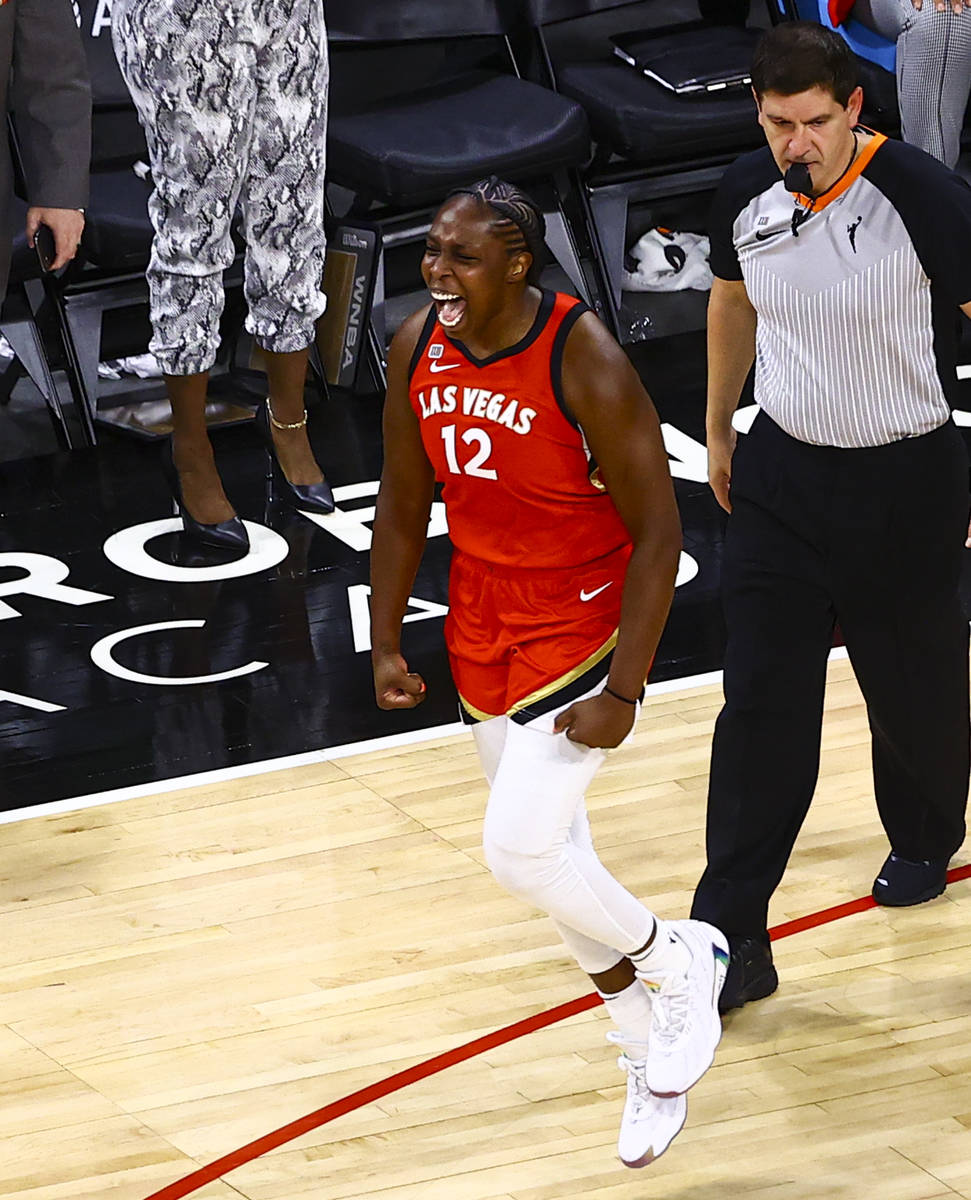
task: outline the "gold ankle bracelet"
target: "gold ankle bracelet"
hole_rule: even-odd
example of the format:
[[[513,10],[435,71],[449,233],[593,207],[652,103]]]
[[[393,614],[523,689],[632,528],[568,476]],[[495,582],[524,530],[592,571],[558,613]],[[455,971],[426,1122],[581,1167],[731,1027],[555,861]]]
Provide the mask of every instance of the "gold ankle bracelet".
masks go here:
[[[273,426],[279,430],[283,431],[300,429],[306,427],[308,416],[306,408],[304,408],[302,419],[293,423],[288,423],[280,422],[274,415],[269,399],[267,401],[267,410],[270,421]]]

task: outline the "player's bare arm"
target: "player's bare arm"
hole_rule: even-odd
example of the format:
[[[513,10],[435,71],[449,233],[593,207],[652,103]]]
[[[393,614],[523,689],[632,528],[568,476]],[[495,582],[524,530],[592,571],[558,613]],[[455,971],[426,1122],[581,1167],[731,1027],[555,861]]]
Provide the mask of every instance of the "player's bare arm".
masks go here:
[[[748,297],[744,282],[723,280],[716,276],[713,281],[708,308],[707,336],[708,342],[708,376],[706,430],[709,481],[719,505],[727,511],[731,510],[729,495],[731,464],[736,438],[731,421],[755,356],[756,313]]]
[[[418,423],[408,397],[408,367],[427,311],[426,307],[405,322],[394,339],[389,353],[387,393],[383,416],[384,464],[376,507],[371,554],[371,619],[372,663],[377,704],[384,709],[416,707],[425,697],[425,685],[419,674],[410,672],[399,648],[402,621],[426,541],[428,519],[434,491],[434,473],[423,448]]]
[[[577,322],[566,343],[563,368],[564,396],[568,407],[581,426],[609,493],[634,545],[624,584],[618,640],[607,683],[612,692],[628,699],[639,697],[670,609],[681,548],[681,528],[668,463],[656,410],[625,353],[595,316],[589,312]],[[606,692],[568,708],[556,724],[574,741],[607,748],[618,745],[631,729],[636,709]]]

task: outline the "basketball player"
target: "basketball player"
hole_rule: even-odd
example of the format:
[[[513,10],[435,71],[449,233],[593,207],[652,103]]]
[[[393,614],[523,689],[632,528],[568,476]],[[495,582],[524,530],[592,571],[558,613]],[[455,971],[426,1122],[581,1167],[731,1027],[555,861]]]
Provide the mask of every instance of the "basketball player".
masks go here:
[[[372,646],[377,703],[384,709],[411,708],[423,700],[426,686],[400,653],[401,622],[421,557],[436,478],[441,481],[454,549],[445,633],[453,677],[491,789],[485,818],[484,849],[492,875],[510,891],[550,914],[569,949],[596,986],[619,1030],[607,1036],[621,1046],[628,1087],[618,1149],[627,1166],[643,1166],[663,1152],[685,1121],[685,1093],[710,1066],[720,1034],[717,1003],[727,960],[723,934],[704,922],[659,920],[607,872],[594,851],[583,796],[608,749],[618,746],[632,730],[647,673],[671,602],[680,549],[679,522],[657,416],[626,356],[589,309],[571,297],[541,290],[535,283],[543,250],[544,218],[530,198],[494,177],[452,195],[435,217],[421,268],[434,303],[408,319],[392,343],[384,424],[385,459],[372,548]]]

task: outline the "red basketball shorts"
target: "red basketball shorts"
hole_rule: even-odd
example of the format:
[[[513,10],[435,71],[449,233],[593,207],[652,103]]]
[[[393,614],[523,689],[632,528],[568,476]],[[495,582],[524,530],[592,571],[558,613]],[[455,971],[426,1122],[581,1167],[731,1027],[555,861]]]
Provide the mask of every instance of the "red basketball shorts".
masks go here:
[[[583,566],[549,570],[499,568],[457,551],[453,554],[449,584],[449,612],[444,627],[452,674],[465,712],[474,721],[507,714],[522,721],[543,714],[590,689],[597,677],[605,678],[617,634],[623,585],[631,549],[629,545]]]

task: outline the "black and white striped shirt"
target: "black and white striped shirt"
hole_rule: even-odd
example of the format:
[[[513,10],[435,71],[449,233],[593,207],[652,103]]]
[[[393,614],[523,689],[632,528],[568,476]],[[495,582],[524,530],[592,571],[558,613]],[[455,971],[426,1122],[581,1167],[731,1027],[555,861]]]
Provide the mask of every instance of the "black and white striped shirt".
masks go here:
[[[843,180],[809,209],[810,199],[788,193],[767,147],[739,158],[726,173],[713,206],[711,224],[711,268],[718,278],[743,281],[757,313],[755,401],[792,437],[813,444],[846,447],[875,446],[926,433],[947,421],[956,400],[957,307],[971,300],[971,189],[961,178],[918,149],[877,135],[866,145]],[[793,212],[798,209],[805,218],[794,232]]]

